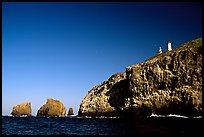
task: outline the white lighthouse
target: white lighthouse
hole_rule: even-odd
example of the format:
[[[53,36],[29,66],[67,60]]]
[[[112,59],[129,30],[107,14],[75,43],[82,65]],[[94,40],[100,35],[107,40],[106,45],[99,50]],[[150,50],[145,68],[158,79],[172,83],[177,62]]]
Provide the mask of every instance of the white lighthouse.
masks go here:
[[[170,40],[168,40],[167,43],[167,47],[168,51],[171,51],[172,49]]]

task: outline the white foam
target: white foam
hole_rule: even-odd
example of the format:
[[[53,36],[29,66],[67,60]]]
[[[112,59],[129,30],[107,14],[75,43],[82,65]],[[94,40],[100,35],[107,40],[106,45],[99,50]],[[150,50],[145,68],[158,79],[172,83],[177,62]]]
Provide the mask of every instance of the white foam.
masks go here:
[[[178,115],[174,114],[170,114],[166,116],[169,117],[177,117],[184,118],[188,118],[190,117]]]
[[[147,117],[174,117],[185,118],[189,118],[186,116],[178,115],[174,114],[164,115],[153,114],[155,113],[151,114],[151,115]]]
[[[147,117],[165,117],[165,115],[163,115],[151,114],[151,115]]]
[[[118,118],[115,116],[116,117],[107,116],[100,116],[95,118]]]
[[[98,116],[94,117],[90,116],[77,116],[77,118],[100,118],[98,119],[107,118],[119,118],[115,116],[114,117],[104,116]]]
[[[198,116],[196,117],[192,117],[195,118],[202,118],[202,116]]]
[[[22,115],[19,117],[28,117],[28,115]]]

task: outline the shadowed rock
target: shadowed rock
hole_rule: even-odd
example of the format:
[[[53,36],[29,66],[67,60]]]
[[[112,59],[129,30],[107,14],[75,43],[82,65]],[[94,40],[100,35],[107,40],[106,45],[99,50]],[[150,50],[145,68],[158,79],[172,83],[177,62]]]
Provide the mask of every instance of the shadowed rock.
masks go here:
[[[26,103],[19,104],[13,107],[13,109],[11,113],[11,115],[16,116],[23,116],[24,115],[31,116],[31,103],[29,102],[24,102]]]
[[[69,108],[68,115],[74,115],[73,108]]]
[[[38,110],[37,115],[38,116],[45,116],[56,117],[65,116],[66,112],[66,109],[64,105],[58,100],[53,100],[52,98],[48,98],[46,104],[44,105]]]
[[[175,49],[158,55],[142,63],[130,66],[126,68],[127,78],[129,82],[129,90],[132,94],[130,101],[131,107],[135,114],[141,114],[148,115],[152,113],[161,114],[165,115],[168,114],[175,114],[189,116],[189,117],[194,116],[201,115],[202,111],[202,39],[197,39],[186,43]]]

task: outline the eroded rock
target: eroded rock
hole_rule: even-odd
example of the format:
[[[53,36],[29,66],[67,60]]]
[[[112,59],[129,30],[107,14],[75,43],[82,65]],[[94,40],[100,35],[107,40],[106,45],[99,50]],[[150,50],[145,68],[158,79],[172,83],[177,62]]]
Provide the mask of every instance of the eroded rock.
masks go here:
[[[123,95],[128,89],[127,84],[128,84],[126,80],[126,73],[118,73],[113,75],[107,80],[91,89],[89,92],[86,96],[82,101],[78,114],[80,116],[114,116],[118,114],[117,110],[118,111],[124,105],[125,99]],[[122,101],[123,99],[123,103]]]
[[[26,103],[19,104],[13,107],[13,109],[11,113],[11,115],[16,116],[23,116],[23,115],[27,116],[31,116],[32,115],[31,112],[31,102],[24,102]]]
[[[52,98],[48,98],[46,104],[44,105],[38,110],[37,115],[38,116],[45,116],[56,117],[65,116],[66,112],[66,109],[64,105],[58,100],[53,100]]]

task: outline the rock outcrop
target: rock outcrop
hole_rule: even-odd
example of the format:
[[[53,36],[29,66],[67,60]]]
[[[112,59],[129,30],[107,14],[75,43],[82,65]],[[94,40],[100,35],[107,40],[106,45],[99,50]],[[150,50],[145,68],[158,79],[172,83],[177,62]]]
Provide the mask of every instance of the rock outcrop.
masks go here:
[[[67,116],[68,115],[74,115],[73,108],[69,108]]]
[[[19,104],[13,107],[13,109],[11,113],[11,115],[16,116],[24,116],[22,115],[26,116],[24,115],[29,116],[31,116],[31,103],[29,102],[24,102],[26,103]]]
[[[46,104],[44,105],[38,110],[37,115],[38,116],[45,116],[54,117],[58,117],[65,116],[66,112],[66,109],[64,105],[58,100],[53,100],[52,98],[48,98]]]
[[[119,106],[125,104],[122,102],[121,101],[124,96],[123,95],[128,89],[126,79],[126,73],[118,73],[113,75],[108,79],[108,80],[98,85],[89,91],[88,93],[81,103],[78,114],[80,116],[113,116],[118,114],[117,110],[119,107]]]
[[[164,52],[153,57],[142,63],[126,67],[126,72],[113,75],[106,81],[90,90],[86,96],[81,103],[78,114],[80,116],[115,116],[119,115],[128,116],[132,115],[137,116],[141,115],[145,116],[153,113],[166,115],[167,114],[174,114],[183,115],[191,117],[201,115],[202,111],[202,39],[200,38],[186,43],[171,51]]]

